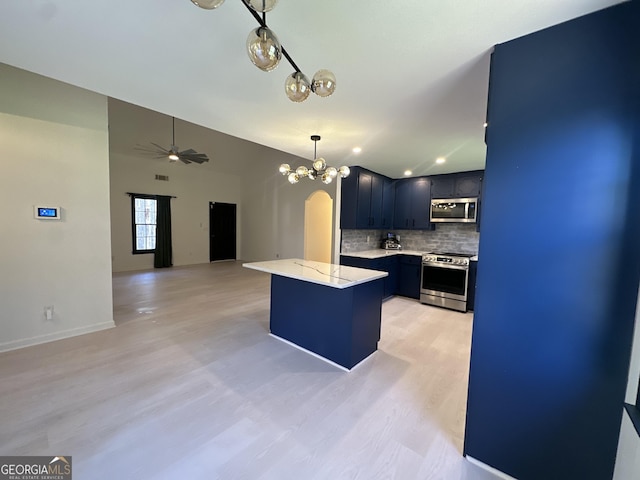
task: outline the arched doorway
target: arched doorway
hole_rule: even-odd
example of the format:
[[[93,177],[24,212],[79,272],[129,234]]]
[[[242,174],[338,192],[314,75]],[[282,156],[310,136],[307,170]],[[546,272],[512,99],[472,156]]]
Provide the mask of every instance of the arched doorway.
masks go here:
[[[333,200],[327,192],[321,190],[317,190],[310,195],[305,201],[304,230],[304,259],[308,260],[331,263],[332,245]]]

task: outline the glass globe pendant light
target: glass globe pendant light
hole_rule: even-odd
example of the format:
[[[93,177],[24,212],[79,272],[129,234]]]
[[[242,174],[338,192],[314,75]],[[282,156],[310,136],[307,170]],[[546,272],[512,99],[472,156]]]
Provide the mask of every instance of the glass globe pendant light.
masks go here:
[[[319,171],[324,171],[326,167],[326,161],[321,157],[314,160],[313,167],[316,171],[321,172]]]
[[[328,97],[334,93],[336,86],[336,77],[331,71],[324,69],[317,71],[311,81],[300,70],[284,47],[282,46],[274,32],[267,27],[266,14],[275,8],[279,0],[242,0],[242,3],[249,13],[253,16],[260,26],[250,32],[246,42],[247,53],[252,63],[262,70],[267,72],[271,71],[277,67],[283,55],[294,69],[294,73],[288,76],[285,81],[285,93],[292,102],[302,102],[307,99],[311,91],[322,97]],[[189,0],[195,5],[201,8],[209,10],[215,9],[224,3],[224,0]]]
[[[295,72],[288,76],[285,82],[285,93],[290,100],[296,102],[301,102],[307,99],[311,91],[311,86],[307,77],[300,72]]]
[[[285,163],[286,164],[281,164],[279,168],[279,172],[283,175],[288,175],[291,171],[290,165]]]
[[[211,10],[216,8],[223,4],[225,0],[191,0],[192,3],[199,7],[204,9]]]
[[[336,77],[330,70],[322,69],[315,73],[312,80],[311,85],[312,91],[321,97],[327,97],[333,94],[335,90],[336,86]]]
[[[250,59],[257,67],[264,71],[271,71],[277,67],[282,56],[281,45],[275,34],[267,27],[260,26],[250,32],[246,42],[247,52]]]
[[[300,178],[299,177],[296,172],[293,172],[288,175],[288,180],[291,184],[295,184],[298,183]]]
[[[329,166],[327,168],[326,161],[321,157],[317,157],[317,142],[322,138],[318,135],[312,135],[310,140],[314,141],[314,160],[312,166],[314,168],[308,168],[304,166],[299,166],[293,171],[288,163],[281,164],[278,171],[283,175],[288,177],[288,181],[292,184],[298,183],[301,178],[308,178],[314,181],[318,176],[324,184],[328,184],[332,183],[333,179],[338,177],[345,178],[349,176],[351,170],[346,166],[342,166],[338,168]]]
[[[278,0],[244,0],[244,2],[254,10],[258,12],[268,12],[272,10],[277,4]]]

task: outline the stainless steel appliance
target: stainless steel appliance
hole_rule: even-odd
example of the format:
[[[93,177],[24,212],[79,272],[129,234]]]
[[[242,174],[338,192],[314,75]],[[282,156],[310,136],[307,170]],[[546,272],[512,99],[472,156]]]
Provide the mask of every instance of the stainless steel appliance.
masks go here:
[[[391,233],[387,233],[387,235],[385,239],[384,239],[382,243],[382,247],[383,249],[392,250],[398,250],[402,248],[400,242],[399,244],[399,239],[395,234]]]
[[[477,196],[470,198],[442,199],[431,199],[430,220],[433,223],[453,222],[460,223],[477,223],[478,200]]]
[[[474,256],[470,254],[442,253],[425,253],[422,258],[422,265],[420,299],[421,303],[443,307],[463,312],[467,311],[469,271],[470,258]]]

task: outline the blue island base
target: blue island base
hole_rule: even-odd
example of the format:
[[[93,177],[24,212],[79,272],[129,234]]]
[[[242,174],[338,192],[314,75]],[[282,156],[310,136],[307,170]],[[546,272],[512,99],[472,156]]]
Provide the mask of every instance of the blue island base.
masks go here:
[[[380,338],[381,310],[383,291],[383,280],[379,279],[342,289],[330,287],[272,274],[271,283],[271,301],[270,330],[272,334],[316,354],[349,370],[377,350],[377,345]]]

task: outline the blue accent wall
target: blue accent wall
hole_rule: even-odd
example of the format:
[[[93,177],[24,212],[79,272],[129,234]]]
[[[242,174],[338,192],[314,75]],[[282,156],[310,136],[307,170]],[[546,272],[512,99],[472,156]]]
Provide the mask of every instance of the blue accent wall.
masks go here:
[[[612,479],[627,378],[640,270],[640,2],[633,0],[497,46],[492,56],[489,97],[486,164],[465,440],[465,454],[521,480]]]

